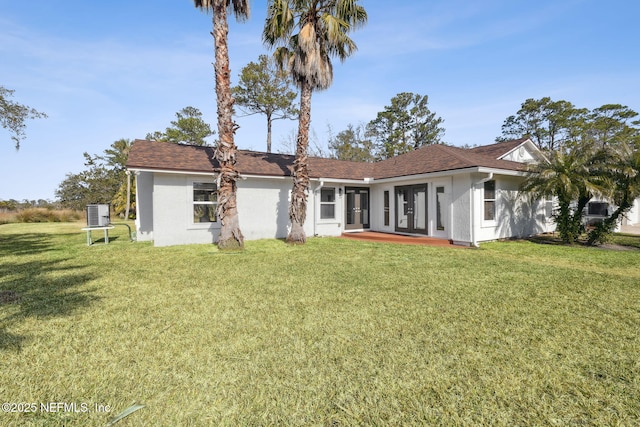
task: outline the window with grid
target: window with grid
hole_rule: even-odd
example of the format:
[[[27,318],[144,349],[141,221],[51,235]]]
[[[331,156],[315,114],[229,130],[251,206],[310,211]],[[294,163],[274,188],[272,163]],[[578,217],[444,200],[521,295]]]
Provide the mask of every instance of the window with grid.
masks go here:
[[[484,183],[484,221],[495,221],[496,193],[496,185],[495,180],[491,180]]]
[[[216,184],[203,182],[193,182],[193,223],[211,223],[217,221],[217,191]]]
[[[320,219],[335,219],[335,188],[328,187],[321,189],[320,214]]]

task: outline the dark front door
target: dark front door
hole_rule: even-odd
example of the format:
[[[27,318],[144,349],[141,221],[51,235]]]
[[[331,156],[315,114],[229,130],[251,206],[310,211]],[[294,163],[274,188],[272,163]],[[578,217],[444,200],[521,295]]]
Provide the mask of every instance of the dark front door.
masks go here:
[[[349,230],[369,228],[369,189],[367,188],[345,187],[346,199],[346,214],[345,229]]]
[[[400,186],[395,188],[396,206],[396,224],[395,229],[399,232],[427,234],[427,184],[418,184],[420,185]]]

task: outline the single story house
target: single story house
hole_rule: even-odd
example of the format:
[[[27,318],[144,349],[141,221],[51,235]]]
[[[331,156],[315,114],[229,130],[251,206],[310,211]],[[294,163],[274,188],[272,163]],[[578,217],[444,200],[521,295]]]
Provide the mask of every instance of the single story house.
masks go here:
[[[526,171],[526,163],[541,159],[541,153],[528,138],[467,149],[443,145],[430,145],[390,159],[368,163],[309,157],[310,186],[305,231],[308,236],[338,236],[345,232],[370,231],[422,235],[449,240],[456,244],[476,246],[480,242],[513,237],[522,237],[553,230],[551,201],[531,200],[517,191]],[[216,242],[220,229],[216,216],[216,162],[213,148],[140,140],[135,140],[126,166],[136,177],[137,240],[154,240],[156,246]],[[240,228],[247,240],[286,237],[290,226],[288,212],[294,156],[290,155],[238,150],[237,167],[240,174],[237,195]]]

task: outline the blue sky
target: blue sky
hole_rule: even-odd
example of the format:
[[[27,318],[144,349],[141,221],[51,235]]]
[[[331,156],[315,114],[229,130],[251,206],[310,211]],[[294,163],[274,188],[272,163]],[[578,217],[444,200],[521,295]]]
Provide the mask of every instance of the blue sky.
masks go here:
[[[523,100],[547,96],[572,102],[578,107],[593,108],[609,103],[620,103],[640,112],[640,28],[636,21],[640,13],[640,2],[633,0],[540,0],[533,2],[506,0],[395,0],[362,0],[370,18],[367,26],[353,33],[359,51],[344,63],[334,63],[334,83],[328,90],[314,94],[312,105],[312,125],[318,145],[326,145],[328,124],[337,133],[351,124],[370,122],[396,94],[407,91],[429,96],[429,108],[444,119],[445,141],[455,145],[493,143],[505,118],[518,110]],[[119,138],[144,138],[149,131],[164,130],[182,107],[193,106],[201,110],[206,121],[216,126],[211,17],[194,9],[192,0],[113,0],[106,2],[29,0],[0,0],[0,85],[16,91],[13,99],[49,114],[49,119],[28,121],[27,136],[17,153],[7,131],[0,128],[0,199],[54,199],[54,193],[67,174],[84,170],[82,153],[100,154]],[[260,39],[266,11],[266,0],[252,0],[252,19],[240,25],[232,21],[229,37],[233,85],[242,67],[266,51]],[[266,125],[263,116],[236,119],[241,127],[235,136],[239,148],[265,151]],[[296,121],[276,121],[274,127],[274,151],[281,150],[296,128]]]

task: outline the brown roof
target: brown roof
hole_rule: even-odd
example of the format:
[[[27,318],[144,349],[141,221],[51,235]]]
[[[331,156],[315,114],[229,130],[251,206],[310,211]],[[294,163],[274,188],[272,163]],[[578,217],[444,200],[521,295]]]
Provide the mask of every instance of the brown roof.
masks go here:
[[[214,148],[210,147],[205,147],[156,142],[141,140],[135,140],[130,151],[127,162],[127,167],[131,169],[151,169],[199,172],[209,172],[213,173],[215,167],[211,161],[213,157]]]
[[[490,156],[497,159],[513,150],[525,142],[529,138],[524,138],[500,142],[488,145],[475,147],[471,149],[474,153]]]
[[[497,149],[487,145],[484,152],[478,147],[472,150],[442,145],[429,145],[399,156],[375,163],[355,162],[313,157],[309,157],[309,173],[311,178],[328,178],[361,180],[368,177],[379,179],[477,167],[482,167],[511,170],[525,170],[525,165],[516,162],[497,160],[499,156],[508,152],[519,144],[511,146],[504,143],[492,145],[506,144]],[[219,166],[214,158],[214,148],[140,140],[135,140],[129,155],[127,165],[128,169],[143,169],[211,173]],[[291,155],[238,150],[236,168],[241,175],[291,176],[295,157]],[[502,151],[497,157],[493,154]]]
[[[219,164],[214,158],[214,148],[141,140],[137,140],[133,143],[126,166],[131,169],[144,169],[176,171],[214,173]],[[295,157],[291,155],[238,150],[236,167],[241,174],[272,176],[291,176]],[[309,172],[311,177],[318,177],[351,179],[361,179],[366,176],[372,176],[373,164],[312,157],[309,157]]]
[[[376,164],[363,162],[350,161],[313,157],[309,158],[309,168],[311,177],[361,180],[366,177],[373,177]]]
[[[438,144],[425,146],[418,149],[377,163],[375,178],[387,178],[420,174],[478,167],[483,167],[512,170],[523,170],[525,165],[515,162],[499,160],[492,157],[475,153],[471,150]]]

